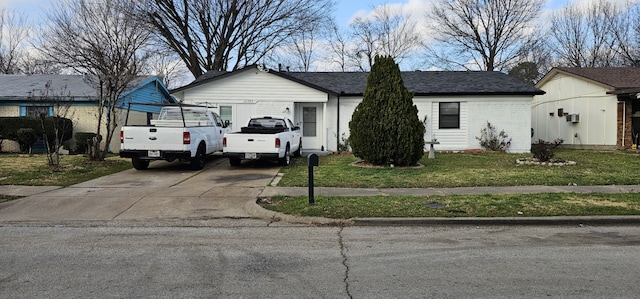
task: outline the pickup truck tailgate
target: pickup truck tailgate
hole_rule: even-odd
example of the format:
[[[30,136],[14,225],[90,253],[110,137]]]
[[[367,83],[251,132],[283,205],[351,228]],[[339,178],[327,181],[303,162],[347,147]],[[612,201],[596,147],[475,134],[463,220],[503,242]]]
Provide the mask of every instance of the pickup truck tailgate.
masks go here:
[[[236,134],[232,133],[230,134],[226,134],[226,147],[224,148],[224,152],[244,153],[254,153],[258,152],[267,153],[276,153],[280,150],[275,147],[275,136],[268,134]]]
[[[122,144],[122,150],[156,150],[181,151],[186,148],[183,139],[184,128],[158,127],[141,126],[139,127],[131,126],[123,127],[122,133],[124,140]]]

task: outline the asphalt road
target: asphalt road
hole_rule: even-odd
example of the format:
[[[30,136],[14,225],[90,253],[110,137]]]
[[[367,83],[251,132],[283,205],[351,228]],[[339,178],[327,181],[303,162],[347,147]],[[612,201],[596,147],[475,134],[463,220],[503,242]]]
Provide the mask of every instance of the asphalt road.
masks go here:
[[[454,226],[420,227],[312,227],[253,219],[219,219],[195,225],[164,226],[160,223],[106,222],[84,222],[80,225],[47,223],[6,225],[0,228],[0,298],[7,298],[280,298],[599,298],[632,298],[640,295],[640,282],[637,272],[640,267],[640,227],[533,227],[529,226],[497,227]]]

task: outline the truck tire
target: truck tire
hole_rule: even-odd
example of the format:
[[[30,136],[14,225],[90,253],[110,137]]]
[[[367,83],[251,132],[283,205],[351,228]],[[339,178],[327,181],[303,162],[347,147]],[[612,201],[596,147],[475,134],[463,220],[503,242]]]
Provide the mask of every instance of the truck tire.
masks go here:
[[[300,139],[299,145],[298,149],[294,152],[294,157],[298,157],[301,156],[302,152],[302,140]]]
[[[148,160],[142,160],[138,158],[132,158],[132,163],[133,167],[137,170],[145,170],[148,168],[150,161]]]
[[[290,153],[290,149],[288,144],[285,151],[284,157],[278,159],[278,164],[281,166],[288,166],[290,163],[290,158],[291,160]]]
[[[237,158],[229,158],[229,162],[231,166],[240,166],[241,164],[241,159]]]
[[[205,147],[202,145],[200,145],[196,153],[195,157],[191,158],[190,163],[190,168],[193,170],[200,170],[204,168],[206,160]]]

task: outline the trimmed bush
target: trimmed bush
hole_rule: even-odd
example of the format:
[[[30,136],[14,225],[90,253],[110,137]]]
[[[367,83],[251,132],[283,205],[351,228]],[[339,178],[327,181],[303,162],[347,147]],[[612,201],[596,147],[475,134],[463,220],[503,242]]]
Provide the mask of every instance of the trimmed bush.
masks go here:
[[[96,133],[86,132],[77,132],[75,135],[75,140],[76,144],[75,148],[75,152],[79,154],[83,154],[87,153],[88,140],[93,138],[97,136],[97,134]]]
[[[542,162],[546,162],[554,158],[554,149],[561,145],[564,141],[563,139],[559,138],[552,142],[548,142],[541,139],[531,145],[531,151],[534,158],[538,159],[538,161]]]
[[[424,137],[425,127],[418,117],[418,109],[412,102],[413,95],[409,93],[404,84],[398,66],[391,57],[375,56],[375,62],[367,79],[367,83],[362,101],[356,108],[349,124],[350,132],[349,143],[355,156],[375,165],[383,165],[414,166],[421,159],[424,153]]]
[[[17,140],[20,146],[20,151],[25,152],[31,153],[31,148],[34,143],[38,140],[38,136],[33,128],[21,128],[16,131]]]
[[[51,146],[55,145],[54,121],[57,121],[58,128],[63,129],[60,136],[61,140],[60,144],[62,144],[73,137],[73,125],[71,119],[56,117],[46,117],[42,120],[38,117],[0,117],[0,134],[3,138],[19,142],[17,134],[17,131],[22,128],[30,128],[34,130],[35,134],[39,137],[43,136],[42,121],[44,122],[45,131],[48,141]]]

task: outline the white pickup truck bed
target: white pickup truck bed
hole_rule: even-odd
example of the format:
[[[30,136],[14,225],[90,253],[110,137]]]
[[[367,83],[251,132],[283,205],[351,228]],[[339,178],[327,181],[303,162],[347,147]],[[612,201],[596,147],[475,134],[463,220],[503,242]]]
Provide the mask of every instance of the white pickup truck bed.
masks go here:
[[[288,118],[275,116],[256,116],[251,118],[247,127],[243,127],[240,132],[229,133],[225,134],[223,145],[223,156],[228,157],[231,165],[236,166],[240,165],[241,160],[269,159],[278,161],[280,165],[288,165],[290,162],[290,156],[300,156],[302,148],[300,128],[293,125],[294,124]]]

